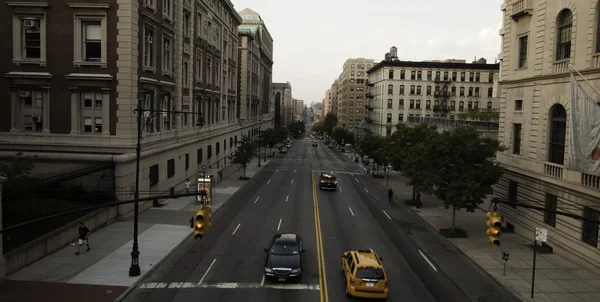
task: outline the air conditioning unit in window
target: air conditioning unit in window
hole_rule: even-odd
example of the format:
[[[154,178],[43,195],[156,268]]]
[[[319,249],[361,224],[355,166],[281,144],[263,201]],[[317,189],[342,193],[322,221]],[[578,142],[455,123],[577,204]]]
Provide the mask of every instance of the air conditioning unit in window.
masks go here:
[[[153,41],[152,36],[147,36],[146,39],[147,44],[148,43],[152,43]]]
[[[23,23],[26,28],[35,28],[39,27],[39,25],[38,20],[24,20],[24,23]]]
[[[164,50],[168,50],[167,51],[169,50],[169,45],[167,44],[164,45]]]
[[[39,116],[32,116],[32,122],[41,122],[41,117]]]
[[[29,91],[19,91],[19,97],[30,97],[31,95]]]

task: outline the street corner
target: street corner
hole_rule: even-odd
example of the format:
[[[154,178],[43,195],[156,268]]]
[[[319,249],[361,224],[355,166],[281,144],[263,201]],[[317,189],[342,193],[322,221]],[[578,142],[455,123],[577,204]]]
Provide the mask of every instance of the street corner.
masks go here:
[[[0,284],[0,302],[29,301],[63,302],[80,301],[84,300],[87,302],[113,302],[129,288],[125,286],[111,286],[83,284],[59,283],[50,282],[28,281],[16,281],[10,280]]]

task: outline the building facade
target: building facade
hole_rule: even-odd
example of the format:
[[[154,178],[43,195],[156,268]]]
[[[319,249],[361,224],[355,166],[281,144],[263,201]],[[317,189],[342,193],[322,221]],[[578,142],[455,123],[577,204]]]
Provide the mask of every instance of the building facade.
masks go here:
[[[240,89],[239,98],[239,112],[240,122],[244,125],[250,125],[257,122],[263,127],[272,128],[274,123],[273,115],[275,110],[271,91],[273,58],[272,60],[273,44],[273,39],[259,14],[248,8],[239,12],[242,19],[242,23],[238,28],[239,37],[240,59],[241,64],[239,82]]]
[[[318,122],[322,121],[323,117],[323,107],[322,103],[314,103],[312,106],[314,114],[314,122]]]
[[[13,37],[0,46],[0,65],[4,73],[0,80],[0,94],[7,102],[0,103],[0,144],[2,157],[19,151],[40,156],[35,172],[44,172],[107,161],[115,163],[115,183],[117,192],[132,192],[118,195],[119,200],[132,198],[135,181],[135,148],[138,132],[135,109],[139,106],[144,111],[140,180],[141,197],[158,194],[182,186],[184,181],[197,175],[204,164],[211,175],[227,165],[227,157],[235,147],[234,142],[242,135],[256,133],[257,124],[240,124],[237,105],[239,64],[237,30],[242,20],[229,0],[201,0],[83,1],[72,3],[58,1],[44,2],[7,1],[0,3],[0,36]],[[130,215],[132,207],[124,204],[120,209],[121,215]]]
[[[502,40],[500,127],[499,140],[508,149],[498,154],[498,161],[505,166],[505,174],[494,190],[495,196],[513,202],[521,202],[585,217],[592,221],[583,221],[547,212],[526,209],[517,205],[501,205],[500,211],[504,218],[506,227],[528,238],[533,238],[535,228],[548,228],[548,240],[545,244],[558,253],[581,265],[600,271],[600,251],[598,245],[598,222],[600,215],[600,175],[573,170],[569,161],[571,106],[570,64],[582,74],[590,85],[576,73],[576,79],[591,98],[598,102],[600,98],[598,91],[600,84],[600,22],[598,1],[585,0],[561,1],[507,1],[502,4],[503,26],[500,32]]]
[[[367,118],[367,111],[366,107],[367,101],[367,71],[375,64],[373,59],[356,58],[346,60],[343,66],[343,70],[338,79],[338,100],[337,104],[338,120],[338,125],[346,128],[350,130],[356,128],[359,123]]]
[[[331,112],[331,106],[332,100],[331,102],[332,95],[331,88],[330,88],[326,90],[325,95],[321,103],[322,105],[322,113],[323,119],[327,114],[329,112]]]
[[[401,61],[397,59],[396,48],[392,47],[386,58],[367,71],[369,87],[367,110],[368,110],[367,127],[370,132],[381,135],[390,135],[396,130],[394,126],[400,122],[406,121],[411,117],[455,119],[458,114],[471,111],[497,111],[499,104],[494,89],[498,80],[499,64],[487,64],[484,58],[472,63],[467,63],[463,60],[439,61]]]
[[[272,89],[273,93],[276,100],[279,99],[279,110],[280,120],[281,126],[286,126],[292,123],[292,87],[290,81],[285,83],[272,83]]]
[[[293,115],[293,122],[301,120],[301,116],[304,108],[304,101],[302,100],[294,99],[293,97],[292,101]]]

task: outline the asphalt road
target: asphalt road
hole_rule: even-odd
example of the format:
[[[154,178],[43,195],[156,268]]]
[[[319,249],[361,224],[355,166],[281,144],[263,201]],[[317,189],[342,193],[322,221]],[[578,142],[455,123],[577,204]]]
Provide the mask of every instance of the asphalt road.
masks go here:
[[[459,253],[443,238],[428,228],[406,208],[400,205],[388,208],[385,189],[366,175],[364,170],[320,142],[318,147],[312,147],[309,140],[296,140],[286,154],[279,154],[243,187],[214,215],[211,231],[201,240],[188,239],[122,300],[127,301],[346,301],[343,277],[340,273],[341,256],[344,251],[372,247],[382,258],[390,281],[388,301],[518,301],[469,259]],[[305,248],[302,279],[297,283],[282,284],[263,280],[265,248],[273,234],[279,232],[297,233],[302,236]],[[338,178],[338,191],[322,191],[313,188],[313,183],[323,171],[333,172]]]

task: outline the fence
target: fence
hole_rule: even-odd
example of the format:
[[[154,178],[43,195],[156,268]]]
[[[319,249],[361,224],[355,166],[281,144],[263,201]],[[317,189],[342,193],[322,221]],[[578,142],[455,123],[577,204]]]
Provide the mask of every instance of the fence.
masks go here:
[[[84,168],[65,170],[51,173],[28,176],[4,183],[2,192],[3,196],[2,201],[3,227],[8,227],[36,219],[54,215],[77,209],[109,202],[115,200],[114,176],[114,164],[100,164]],[[8,253],[88,213],[82,213],[53,219],[44,222],[37,223],[13,230],[5,232],[3,238],[3,252]]]
[[[453,128],[457,126],[471,126],[479,130],[498,131],[499,127],[499,122],[479,121],[465,120],[461,120],[442,118],[421,117],[409,116],[407,120],[409,123],[413,123],[434,125],[440,128]]]

